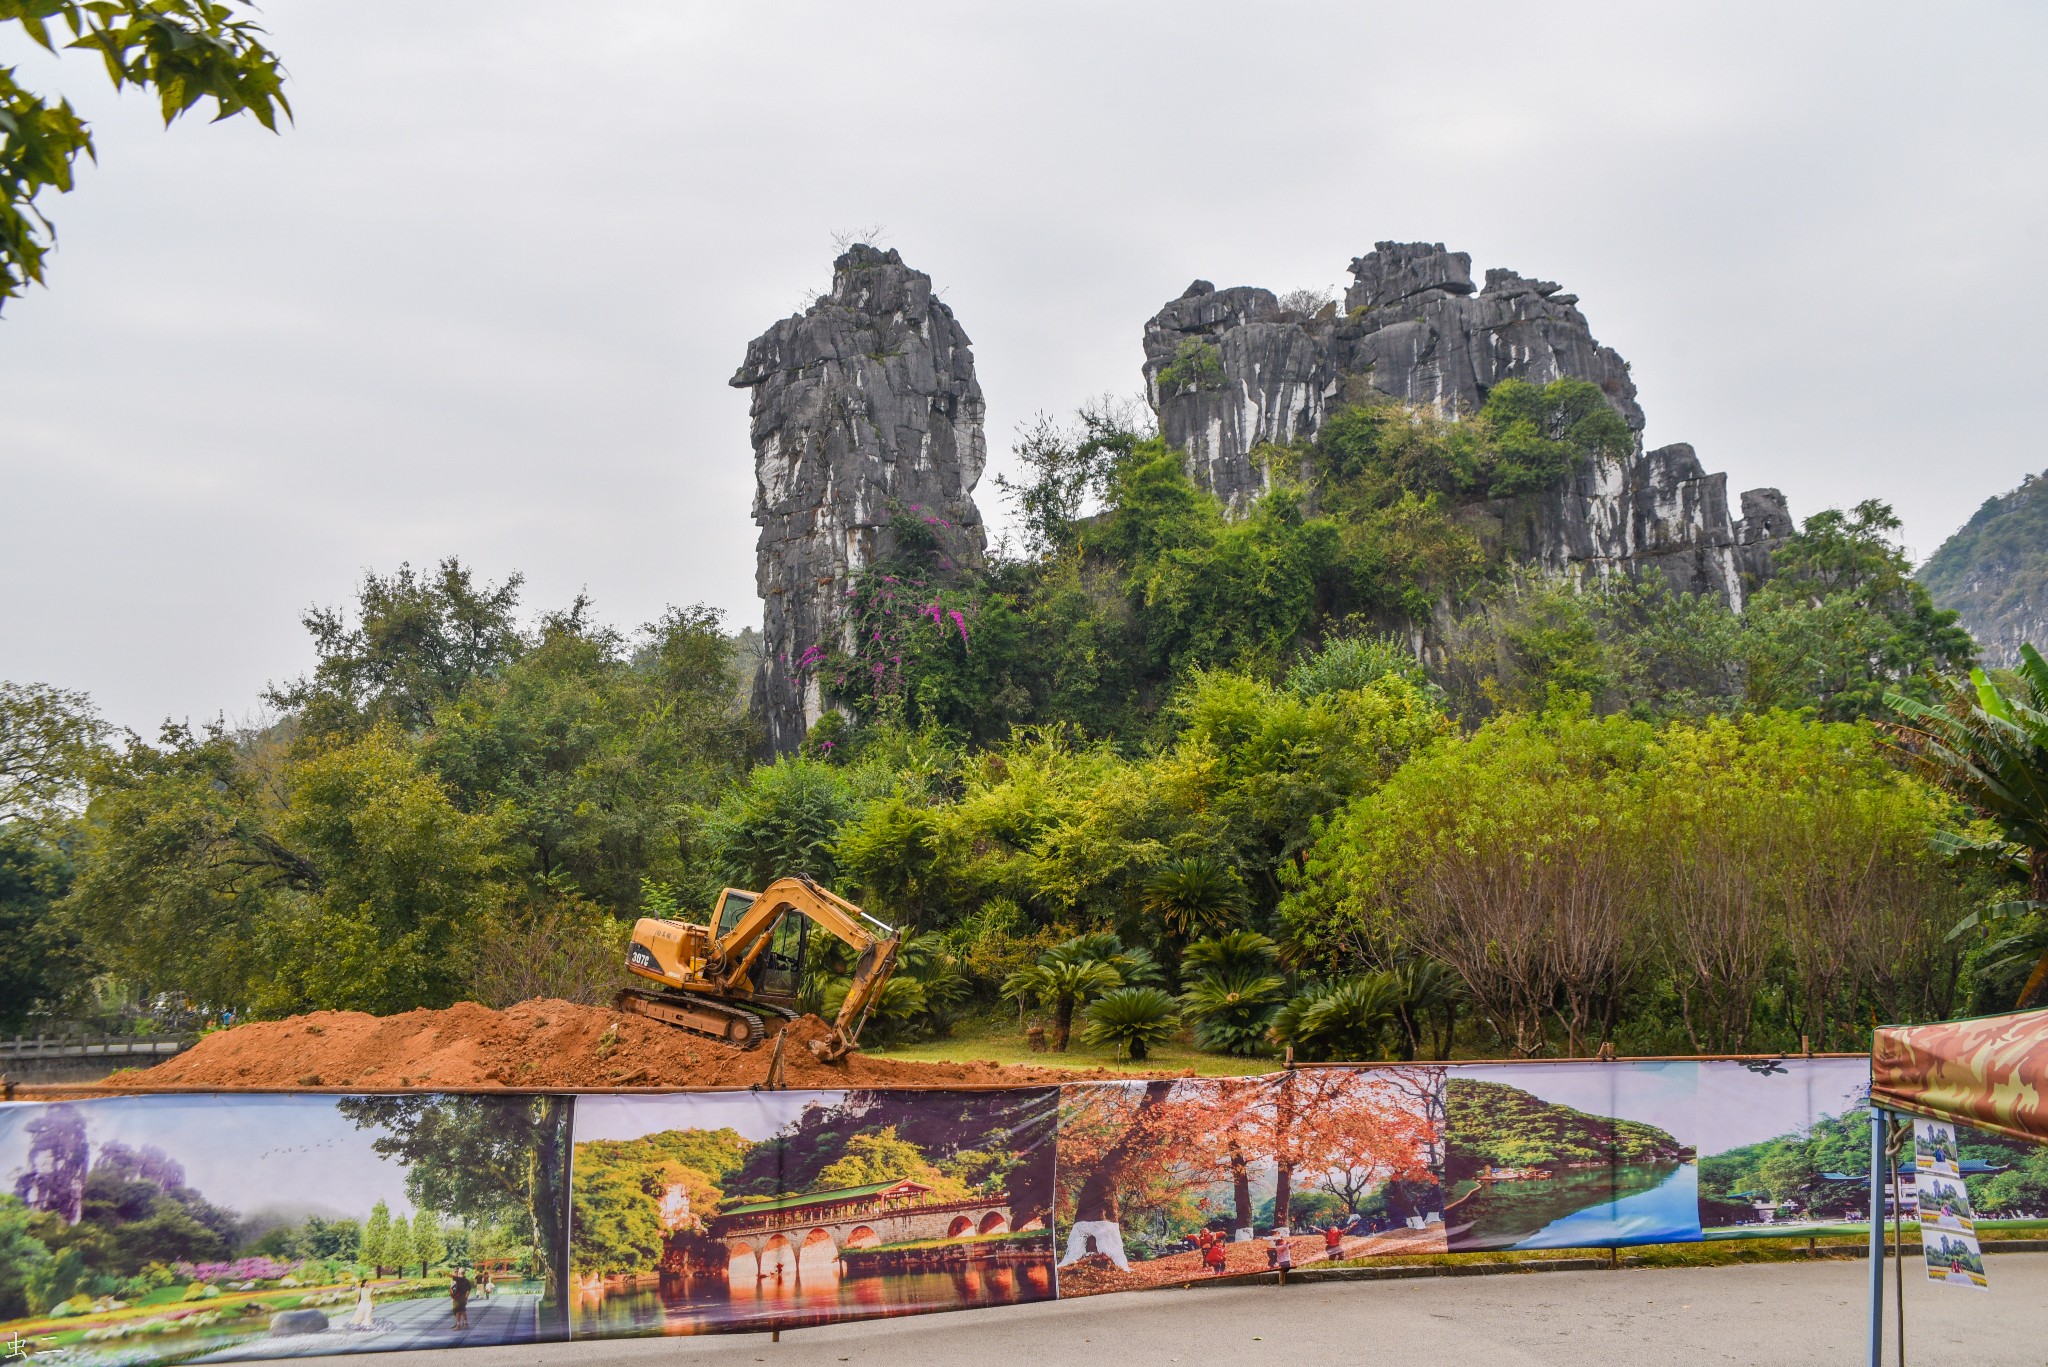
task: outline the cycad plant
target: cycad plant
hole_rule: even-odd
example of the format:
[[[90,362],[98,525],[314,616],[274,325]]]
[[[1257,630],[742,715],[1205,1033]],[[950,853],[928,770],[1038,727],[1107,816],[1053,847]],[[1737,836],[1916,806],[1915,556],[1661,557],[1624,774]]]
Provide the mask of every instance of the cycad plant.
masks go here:
[[[1244,902],[1244,886],[1235,869],[1214,855],[1200,854],[1167,859],[1151,870],[1141,887],[1141,904],[1147,913],[1158,918],[1170,933],[1181,939],[1226,921]]]
[[[1192,943],[1183,957],[1185,987],[1181,999],[1185,1015],[1194,1022],[1197,1044],[1204,1049],[1242,1056],[1255,1055],[1266,1042],[1270,1020],[1287,993],[1285,981],[1277,972],[1277,946],[1266,936],[1250,931],[1237,931]]]
[[[1275,1042],[1290,1047],[1305,1060],[1365,1060],[1380,1057],[1384,1032],[1396,1022],[1399,990],[1391,973],[1373,972],[1307,989],[1283,1005],[1274,1016],[1271,1032]]]
[[[1180,1024],[1172,997],[1159,987],[1120,987],[1099,998],[1089,1008],[1083,1038],[1089,1044],[1116,1044],[1120,1057],[1127,1055],[1133,1062],[1147,1059],[1150,1048],[1171,1038]]]
[[[1463,986],[1454,971],[1438,960],[1413,957],[1396,965],[1390,972],[1396,992],[1395,1009],[1401,1059],[1415,1059],[1429,1042],[1431,1058],[1447,1058]]]
[[[1037,964],[1011,974],[1002,987],[1002,994],[1007,1000],[1033,1000],[1053,1014],[1055,1051],[1066,1052],[1076,1010],[1088,1003],[1125,985],[1118,971],[1104,960],[1055,957],[1055,951],[1048,951]]]
[[[1056,961],[1081,963],[1098,962],[1105,963],[1116,972],[1121,983],[1135,985],[1155,985],[1163,982],[1163,973],[1150,952],[1141,947],[1127,948],[1114,932],[1098,931],[1074,936],[1052,947],[1041,956],[1040,962]]]
[[[1990,907],[1956,926],[1958,935],[1985,920],[2048,910],[2048,663],[2032,645],[2022,645],[2015,688],[2004,690],[1980,669],[1971,670],[1968,680],[1941,678],[1932,705],[1892,692],[1885,701],[1905,720],[1896,730],[1922,773],[1997,826],[1995,841],[1957,847],[1990,854],[2013,867],[2026,880],[2026,896]],[[2038,957],[2015,1005],[2033,1006],[2048,985],[2048,949]]]

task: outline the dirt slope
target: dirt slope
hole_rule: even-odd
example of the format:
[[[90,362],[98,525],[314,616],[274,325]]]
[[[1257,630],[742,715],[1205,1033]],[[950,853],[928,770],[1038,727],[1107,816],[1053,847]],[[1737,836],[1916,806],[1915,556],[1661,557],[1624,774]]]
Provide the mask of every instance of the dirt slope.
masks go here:
[[[163,1089],[268,1090],[358,1088],[382,1091],[510,1087],[515,1088],[746,1087],[765,1081],[773,1040],[745,1052],[649,1020],[558,1000],[540,999],[500,1011],[473,1004],[380,1017],[354,1012],[320,1012],[278,1021],[249,1023],[209,1035],[188,1052],[146,1070],[118,1075],[99,1085],[122,1092]],[[821,1064],[803,1044],[830,1032],[824,1021],[809,1016],[792,1023],[783,1058],[784,1087],[1015,1086],[1109,1075],[1103,1072],[1000,1065],[992,1062],[932,1063],[882,1059],[856,1054],[838,1065]]]

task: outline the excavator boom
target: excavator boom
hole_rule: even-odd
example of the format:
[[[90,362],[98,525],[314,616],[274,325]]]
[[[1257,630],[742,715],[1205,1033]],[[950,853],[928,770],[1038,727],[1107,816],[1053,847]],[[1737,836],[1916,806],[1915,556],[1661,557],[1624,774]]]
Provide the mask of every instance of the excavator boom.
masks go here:
[[[628,970],[661,983],[668,991],[657,994],[626,992],[618,999],[621,1008],[749,1046],[761,1038],[760,1018],[749,1008],[762,1005],[785,1012],[797,995],[794,980],[785,993],[771,989],[768,974],[801,970],[803,944],[799,926],[794,953],[778,964],[772,951],[787,916],[796,915],[834,935],[855,952],[856,965],[849,991],[835,1021],[832,1038],[810,1043],[818,1057],[833,1062],[853,1049],[866,1019],[895,969],[901,935],[808,877],[777,878],[758,894],[739,889],[725,889],[710,927],[645,917],[636,925],[628,954]]]

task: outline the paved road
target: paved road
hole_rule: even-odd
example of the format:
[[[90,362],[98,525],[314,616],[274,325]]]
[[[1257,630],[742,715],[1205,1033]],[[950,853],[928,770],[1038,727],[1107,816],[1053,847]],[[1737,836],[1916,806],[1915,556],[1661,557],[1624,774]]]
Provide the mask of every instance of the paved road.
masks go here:
[[[539,1295],[508,1293],[470,1302],[467,1331],[452,1327],[452,1307],[446,1296],[381,1302],[374,1305],[378,1330],[364,1334],[341,1329],[354,1308],[349,1303],[325,1309],[335,1326],[327,1332],[289,1336],[281,1339],[258,1338],[198,1359],[202,1363],[260,1361],[358,1351],[444,1349],[479,1344],[497,1345],[531,1343]],[[456,1367],[446,1352],[418,1353],[417,1360]],[[395,1359],[380,1355],[379,1364]]]
[[[695,1339],[655,1338],[471,1349],[453,1353],[380,1355],[376,1367],[591,1367],[611,1363],[686,1363],[691,1367],[957,1367],[961,1364],[1062,1363],[1090,1367],[1249,1367],[1394,1362],[1406,1367],[1661,1367],[1665,1364],[1857,1364],[1863,1360],[1866,1272],[1863,1263],[1830,1262],[1665,1270],[1641,1269],[1309,1285],[1145,1291],[1048,1304],[987,1309],[786,1332],[779,1344],[760,1333]],[[1907,1282],[1908,1363],[1915,1367],[2039,1367],[2048,1362],[2048,1254],[1989,1256],[1990,1293]]]

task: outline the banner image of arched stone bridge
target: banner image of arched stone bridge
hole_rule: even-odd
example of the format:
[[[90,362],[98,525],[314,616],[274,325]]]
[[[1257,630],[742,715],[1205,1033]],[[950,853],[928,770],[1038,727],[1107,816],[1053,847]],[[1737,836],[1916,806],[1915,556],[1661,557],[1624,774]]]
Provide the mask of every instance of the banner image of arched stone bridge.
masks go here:
[[[1055,1294],[1051,1227],[1058,1090],[1038,1088],[990,1092],[768,1092],[580,1099],[573,1171],[572,1333],[691,1333],[734,1327],[778,1327],[1050,1298]]]

